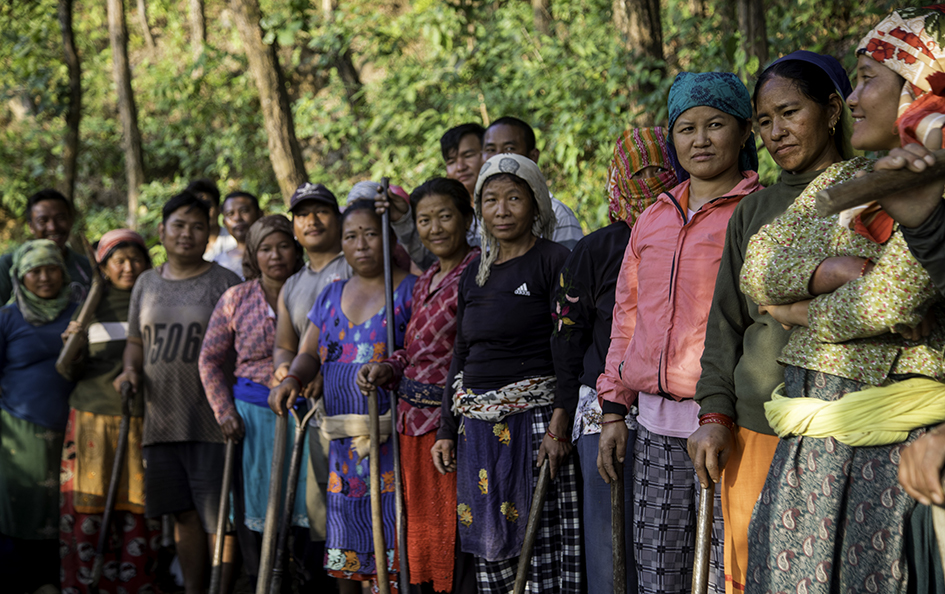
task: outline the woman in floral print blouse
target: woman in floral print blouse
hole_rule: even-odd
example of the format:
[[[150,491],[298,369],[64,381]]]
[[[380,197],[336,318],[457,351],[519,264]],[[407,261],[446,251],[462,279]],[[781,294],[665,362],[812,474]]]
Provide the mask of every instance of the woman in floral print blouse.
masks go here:
[[[746,592],[906,592],[911,580],[929,577],[906,562],[907,524],[916,502],[897,484],[899,450],[921,434],[926,426],[943,420],[942,361],[945,332],[936,321],[945,317],[928,313],[937,309],[935,290],[926,272],[911,254],[896,223],[877,205],[869,205],[824,218],[816,216],[813,202],[818,191],[848,179],[869,164],[862,158],[832,166],[811,184],[791,208],[751,239],[740,285],[769,314],[794,331],[779,360],[786,365],[785,380],[765,409],[769,422],[782,438],[751,522]],[[909,123],[909,114],[930,103],[924,100],[945,63],[945,53],[937,33],[944,14],[937,9],[900,9],[879,24],[858,45],[857,87],[847,101],[854,117],[853,148],[874,151],[897,149],[923,133],[898,124]],[[907,401],[917,403],[911,427],[901,417]],[[928,336],[912,329],[925,324]]]

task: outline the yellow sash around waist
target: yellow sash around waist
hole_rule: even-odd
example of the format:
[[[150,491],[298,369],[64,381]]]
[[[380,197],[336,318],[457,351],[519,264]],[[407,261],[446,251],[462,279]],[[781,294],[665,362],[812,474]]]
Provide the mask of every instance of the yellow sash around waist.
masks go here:
[[[831,437],[850,446],[879,446],[903,442],[911,430],[945,421],[945,384],[926,378],[914,378],[880,387],[873,387],[847,394],[835,401],[826,401],[813,398],[788,398],[782,394],[784,383],[780,384],[772,394],[772,400],[765,404],[766,417],[773,430],[781,437],[796,435],[819,438]]]

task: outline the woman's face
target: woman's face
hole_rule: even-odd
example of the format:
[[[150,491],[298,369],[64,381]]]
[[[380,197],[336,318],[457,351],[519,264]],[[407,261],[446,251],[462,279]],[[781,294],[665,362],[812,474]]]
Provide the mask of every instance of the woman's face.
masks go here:
[[[897,119],[899,99],[904,80],[897,74],[867,55],[859,55],[857,65],[857,85],[847,101],[854,120],[851,141],[852,146],[857,149],[870,151],[889,150],[900,146],[900,139],[894,123]]]
[[[383,272],[383,248],[381,220],[374,212],[367,210],[359,210],[352,213],[345,218],[342,230],[342,246],[345,257],[355,274],[365,277],[374,277]]]
[[[46,265],[34,268],[26,272],[23,276],[22,281],[26,289],[42,299],[51,299],[57,297],[62,287],[63,281],[63,271],[59,266],[53,265]]]
[[[414,206],[416,214],[416,227],[423,245],[432,253],[440,259],[450,258],[460,252],[467,246],[466,235],[469,221],[462,216],[451,197],[434,193],[423,198]]]
[[[289,278],[294,272],[294,265],[297,255],[293,238],[283,232],[273,232],[264,238],[257,247],[256,260],[262,275],[267,278],[280,283]]]
[[[832,95],[829,106],[823,106],[803,94],[794,80],[775,75],[764,83],[759,93],[756,107],[758,124],[761,137],[769,153],[781,168],[792,173],[805,173],[822,169],[839,160],[840,156],[833,138],[830,134],[830,128],[839,120],[842,107],[842,102],[838,95]]]
[[[705,106],[698,106],[689,109],[682,113],[675,122],[672,133],[675,147],[681,165],[693,178],[706,181],[714,179],[733,170],[737,171],[740,148],[747,141],[751,128],[742,124],[734,117],[713,107]]]
[[[115,288],[122,290],[131,290],[137,279],[149,266],[146,258],[139,248],[128,246],[115,250],[107,259],[104,266],[104,273],[106,277]]]
[[[488,181],[482,191],[482,211],[483,223],[488,231],[501,242],[509,242],[521,239],[526,235],[530,234],[535,217],[535,203],[529,192],[525,182],[513,181],[507,177]]]

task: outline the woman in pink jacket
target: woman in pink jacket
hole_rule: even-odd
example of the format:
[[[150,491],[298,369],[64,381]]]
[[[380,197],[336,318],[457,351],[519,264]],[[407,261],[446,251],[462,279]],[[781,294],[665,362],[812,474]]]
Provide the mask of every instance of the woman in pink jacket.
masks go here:
[[[699,405],[692,400],[699,377],[705,330],[728,221],[740,198],[761,188],[756,174],[757,158],[751,127],[752,108],[748,90],[730,73],[680,73],[668,95],[670,148],[690,178],[663,195],[639,217],[625,253],[618,280],[610,346],[603,375],[597,385],[604,415],[598,457],[598,468],[605,481],[618,478],[613,466],[614,457],[623,462],[627,452],[627,427],[622,421],[632,408],[638,407],[639,430],[632,449],[634,469],[634,550],[640,594],[690,592],[698,483],[685,443],[699,425]],[[710,578],[711,591],[725,592],[722,564],[722,522],[717,499]]]

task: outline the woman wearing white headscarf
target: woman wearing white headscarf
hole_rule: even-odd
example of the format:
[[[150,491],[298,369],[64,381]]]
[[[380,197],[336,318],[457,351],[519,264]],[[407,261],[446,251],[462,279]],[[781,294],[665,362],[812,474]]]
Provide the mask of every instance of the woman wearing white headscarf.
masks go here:
[[[546,182],[534,162],[519,155],[499,154],[484,163],[475,191],[475,213],[480,220],[483,254],[471,263],[460,281],[457,316],[459,327],[442,410],[441,424],[433,450],[434,462],[442,473],[457,470],[459,535],[462,551],[475,555],[480,593],[511,591],[539,464],[547,457],[555,480],[549,488],[528,577],[530,592],[579,592],[581,567],[575,470],[567,434],[555,435],[549,427],[555,405],[555,378],[549,341],[554,323],[550,301],[568,250],[550,240],[555,222]]]

